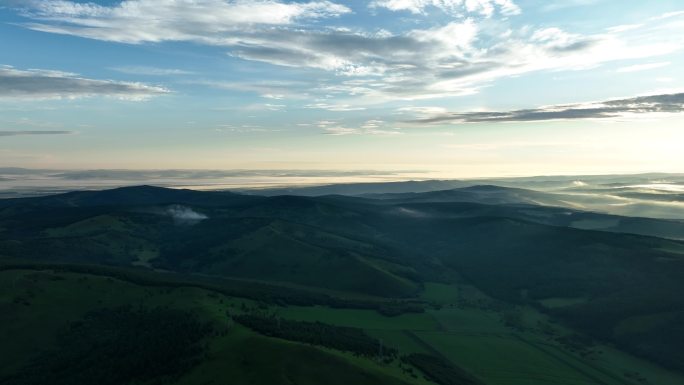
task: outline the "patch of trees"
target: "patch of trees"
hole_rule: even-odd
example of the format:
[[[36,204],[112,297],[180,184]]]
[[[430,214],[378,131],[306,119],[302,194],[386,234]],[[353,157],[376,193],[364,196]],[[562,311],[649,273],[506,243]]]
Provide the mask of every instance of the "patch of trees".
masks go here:
[[[642,357],[677,371],[684,372],[684,306],[682,302],[680,291],[675,291],[658,297],[647,295],[642,297],[630,296],[603,299],[585,304],[559,309],[553,309],[551,313],[561,318],[570,324],[597,339],[611,342],[621,349]],[[645,316],[651,319],[652,324],[645,323],[642,330],[626,331],[616,334],[616,328],[623,320],[639,318]]]
[[[184,311],[168,308],[135,308],[128,306],[124,307],[99,309],[86,314],[81,320],[73,323],[58,336],[56,346],[39,354],[32,362],[11,378],[0,379],[1,383],[19,385],[66,385],[89,384],[108,385],[137,384],[151,380],[155,384],[167,384],[192,367],[201,359],[204,348],[201,341],[212,332],[212,326],[202,322],[194,315]]]
[[[5,270],[27,269],[32,270],[51,270],[93,275],[110,277],[142,286],[167,287],[194,287],[220,293],[227,296],[243,298],[279,305],[312,306],[320,305],[335,308],[346,308],[376,310],[382,314],[391,316],[414,312],[424,312],[423,306],[419,303],[406,301],[388,301],[352,299],[335,297],[322,293],[310,290],[299,289],[243,280],[175,273],[158,273],[142,269],[95,265],[40,263],[17,261],[8,261],[0,264],[0,271]]]
[[[413,353],[406,356],[402,357],[403,361],[417,368],[430,380],[441,385],[479,385],[482,383],[474,378],[468,373],[452,364],[443,358],[431,355],[419,353]]]
[[[367,335],[362,329],[329,325],[319,322],[309,322],[288,320],[269,315],[245,314],[232,317],[235,321],[263,335],[316,345],[354,353],[358,355],[370,357],[396,357],[397,350],[390,347],[382,346],[380,341]]]
[[[399,315],[407,313],[421,313],[425,312],[424,306],[422,304],[409,302],[389,302],[384,304],[380,304],[375,307],[375,310],[382,315],[389,317],[399,316]]]

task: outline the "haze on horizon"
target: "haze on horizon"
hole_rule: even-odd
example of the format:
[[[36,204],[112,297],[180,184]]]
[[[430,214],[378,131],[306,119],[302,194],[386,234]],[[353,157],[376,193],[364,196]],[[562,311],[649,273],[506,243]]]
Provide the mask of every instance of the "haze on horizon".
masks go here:
[[[53,0],[0,0],[0,101],[0,164],[4,167],[71,169],[167,169],[338,170],[420,171],[440,179],[555,174],[599,174],[683,171],[684,109],[684,5],[674,0],[651,2],[596,0],[549,1],[515,0],[376,0],[367,2],[298,0],[115,0],[81,1]]]

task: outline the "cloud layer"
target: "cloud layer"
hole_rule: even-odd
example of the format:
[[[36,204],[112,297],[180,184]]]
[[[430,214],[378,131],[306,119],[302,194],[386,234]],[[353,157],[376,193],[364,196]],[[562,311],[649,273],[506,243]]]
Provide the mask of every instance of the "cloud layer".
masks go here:
[[[591,35],[571,33],[555,27],[537,28],[528,25],[514,30],[507,23],[486,19],[493,14],[514,15],[521,11],[511,0],[375,0],[367,6],[421,14],[433,8],[460,16],[445,24],[402,31],[366,30],[325,26],[318,23],[321,19],[336,18],[353,12],[349,7],[329,1],[289,2],[274,0],[129,0],[107,6],[60,0],[56,1],[29,1],[24,4],[22,13],[28,20],[23,26],[35,30],[129,44],[170,42],[186,42],[223,47],[234,57],[286,67],[312,69],[334,74],[337,78],[308,88],[314,93],[355,100],[356,104],[474,94],[498,79],[539,71],[584,69],[615,61],[656,57],[676,51],[684,45],[676,19],[684,15],[669,15],[667,19],[651,20],[628,29],[620,28]],[[329,101],[320,101],[326,105],[335,105]]]
[[[0,131],[0,137],[11,136],[22,136],[43,135],[69,135],[74,133],[71,131],[58,131],[26,130],[20,131]]]
[[[450,113],[440,113],[429,117],[413,120],[412,123],[475,123],[498,122],[525,122],[561,120],[596,119],[611,119],[620,118],[643,114],[666,113],[684,113],[684,93],[653,95],[580,104],[571,104],[547,106],[531,109],[525,109],[509,111],[497,111]]]
[[[23,8],[24,15],[36,21],[27,25],[31,29],[49,32],[75,35],[100,40],[131,43],[170,41],[195,41],[214,44],[227,34],[261,25],[272,26],[293,24],[297,21],[334,17],[351,12],[346,6],[326,1],[314,1],[298,3],[287,3],[275,0],[128,0],[109,6],[61,0],[46,1],[29,0]]]
[[[170,92],[165,88],[141,83],[123,82],[108,80],[99,80],[80,77],[75,74],[56,71],[40,70],[21,70],[6,66],[0,66],[0,99],[70,99],[95,96],[106,96],[131,100],[143,100],[150,97],[162,95]]]
[[[435,8],[448,13],[452,15],[461,16],[465,13],[474,13],[489,17],[498,9],[503,15],[515,15],[521,12],[520,8],[511,0],[375,0],[371,2],[370,7],[375,8],[384,8],[393,11],[408,11],[414,14],[424,14],[429,8]]]

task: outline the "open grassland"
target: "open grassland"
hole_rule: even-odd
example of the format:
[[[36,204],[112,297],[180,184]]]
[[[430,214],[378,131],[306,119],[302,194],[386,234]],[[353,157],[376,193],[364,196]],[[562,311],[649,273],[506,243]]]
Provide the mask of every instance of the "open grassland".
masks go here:
[[[256,299],[232,297],[210,286],[142,285],[107,276],[107,268],[94,275],[83,272],[56,271],[49,268],[0,270],[0,338],[3,342],[0,358],[0,377],[19,371],[36,357],[36,353],[55,344],[61,332],[92,310],[127,305],[146,309],[165,308],[181,310],[198,316],[201,321],[215,326],[213,334],[204,343],[205,349],[196,365],[181,375],[168,380],[168,384],[287,384],[429,384],[420,371],[397,359],[386,360],[366,358],[330,349],[260,335],[232,321],[230,316],[255,311],[291,320],[325,323],[331,325],[359,328],[378,341],[378,349],[397,348],[400,356],[416,353],[439,357],[467,375],[488,385],[585,385],[666,385],[684,384],[684,377],[605,345],[579,342],[571,329],[554,322],[547,316],[530,307],[506,305],[492,299],[470,285],[427,283],[420,299],[436,305],[423,313],[406,313],[389,318],[372,309],[334,308],[323,306],[284,306]],[[645,322],[650,329],[657,318],[627,320],[620,328],[632,332]]]
[[[283,318],[312,321],[316,320],[341,326],[350,326],[363,328],[383,344],[398,348],[401,354],[419,353],[442,357],[488,385],[581,385],[590,384],[607,385],[684,384],[684,377],[608,346],[594,342],[587,343],[571,329],[555,322],[546,315],[529,306],[506,306],[493,300],[472,286],[428,283],[420,298],[441,305],[422,314],[407,314],[396,317],[385,317],[370,310],[336,309],[321,307],[294,307],[274,308],[273,312]],[[569,306],[578,301],[559,299],[549,305]]]
[[[227,334],[212,341],[207,358],[178,381],[176,385],[213,384],[286,384],[291,383],[307,385],[330,384],[337,384],[341,385],[354,384],[370,385],[375,384],[389,384],[396,385],[407,384],[409,380],[417,384],[424,383],[407,377],[401,371],[353,356],[297,343],[260,336],[237,325]]]
[[[585,374],[581,368],[566,361],[562,361],[549,355],[547,351],[540,350],[535,344],[525,339],[519,339],[512,335],[491,333],[473,333],[416,332],[418,337],[448,359],[459,363],[474,375],[489,384],[495,385],[538,384],[585,384],[589,383],[606,384],[613,384],[617,382],[607,382]]]
[[[447,304],[452,304],[457,303],[460,297],[459,288],[455,285],[439,283],[427,282],[424,285],[424,289],[421,293],[421,299],[442,305]]]
[[[314,346],[261,336],[233,322],[228,315],[259,306],[254,301],[233,298],[205,289],[189,287],[147,287],[109,277],[47,270],[5,270],[0,273],[0,338],[3,342],[0,358],[0,379],[8,378],[17,373],[25,373],[37,356],[57,346],[64,331],[71,329],[94,309],[115,309],[121,306],[129,306],[135,309],[173,309],[194,315],[202,322],[212,326],[214,331],[204,342],[205,349],[199,361],[189,371],[165,380],[164,384],[222,384],[226,383],[249,384],[284,384],[288,383],[307,384],[421,384],[426,381],[411,376],[399,369],[397,363],[384,363]],[[25,378],[22,383],[35,384]],[[61,378],[66,383],[70,383],[68,378]]]

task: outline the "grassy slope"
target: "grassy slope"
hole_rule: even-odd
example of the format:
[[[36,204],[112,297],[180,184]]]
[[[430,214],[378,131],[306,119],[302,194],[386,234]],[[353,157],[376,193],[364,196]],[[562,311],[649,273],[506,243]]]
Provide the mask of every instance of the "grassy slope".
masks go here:
[[[357,249],[363,249],[358,243],[321,231],[312,232],[310,228],[278,221],[258,229],[237,239],[222,244],[212,249],[211,253],[217,262],[205,268],[207,272],[218,273],[249,278],[289,282],[318,287],[384,296],[408,296],[418,291],[417,285],[384,269],[379,263],[373,263],[372,259],[363,257],[355,251],[344,250],[343,247],[353,245]],[[315,243],[328,243],[325,248]]]
[[[207,357],[201,364],[178,380],[178,384],[238,383],[243,384],[285,384],[294,382],[300,384],[405,384],[410,378],[371,361],[344,355],[305,345],[259,336],[231,322],[225,315],[225,309],[237,309],[239,304],[251,301],[231,299],[197,288],[147,288],[109,278],[92,275],[44,271],[10,270],[0,272],[0,337],[3,343],[0,353],[0,376],[10,374],[24,365],[42,349],[49,347],[54,342],[57,333],[92,309],[128,304],[147,307],[166,306],[191,311],[202,318],[228,330],[227,335],[211,339]]]
[[[407,384],[398,377],[399,373],[388,373],[387,369],[368,361],[301,344],[258,336],[244,329],[237,327],[226,336],[214,341],[208,359],[182,378],[177,384],[182,385],[205,384],[300,384],[304,385],[335,384],[343,385],[350,384],[370,385],[375,384]]]
[[[423,379],[413,379],[395,364],[384,365],[338,352],[260,336],[230,322],[224,311],[239,311],[241,303],[253,304],[247,300],[229,298],[197,288],[147,288],[109,278],[84,274],[10,270],[0,272],[0,337],[4,342],[1,359],[0,375],[17,368],[36,353],[36,347],[47,346],[57,331],[93,308],[131,303],[149,306],[165,305],[193,311],[206,319],[228,327],[229,333],[212,339],[208,355],[201,364],[180,379],[178,384],[220,384],[230,380],[240,384],[320,383],[397,384],[404,382],[422,383]],[[337,325],[362,327],[388,345],[398,347],[402,354],[417,352],[442,356],[491,385],[540,385],[549,383],[570,385],[592,383],[615,385],[638,384],[623,374],[636,371],[651,384],[684,384],[684,378],[608,347],[599,345],[589,357],[582,357],[540,333],[538,321],[548,322],[547,318],[530,308],[521,308],[524,330],[516,330],[504,325],[495,301],[468,285],[457,286],[429,283],[424,298],[442,302],[443,307],[424,314],[408,314],[396,317],[385,317],[372,310],[334,309],[322,307],[269,307],[281,317],[304,320],[316,320]],[[571,333],[561,326],[550,324],[557,334]],[[14,303],[17,297],[30,304]]]
[[[424,353],[441,356],[490,385],[545,385],[549,384],[570,385],[600,384],[607,385],[679,384],[684,382],[684,376],[659,367],[606,345],[596,344],[584,351],[573,350],[558,342],[557,338],[575,334],[573,330],[554,322],[533,308],[524,306],[509,307],[494,300],[475,288],[466,284],[454,285],[427,283],[422,298],[442,304],[442,308],[430,310],[424,314],[388,318],[366,310],[333,309],[318,307],[293,307],[279,308],[274,311],[281,317],[300,320],[317,320],[342,326],[362,327],[385,344],[399,348],[401,354],[414,353]],[[514,312],[520,315],[520,327],[510,328],[502,320],[503,312]],[[643,383],[634,378],[646,379]],[[637,373],[638,377],[628,377]]]

